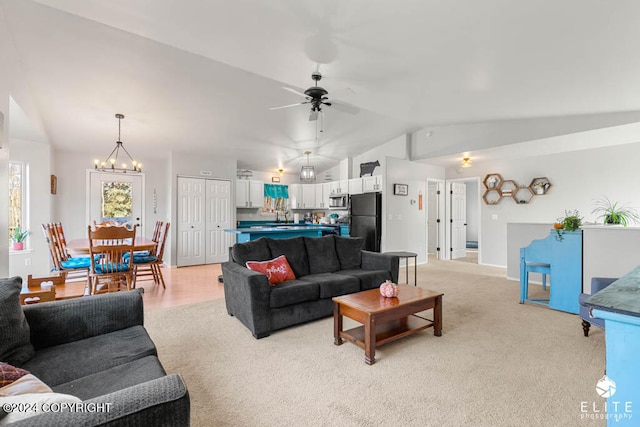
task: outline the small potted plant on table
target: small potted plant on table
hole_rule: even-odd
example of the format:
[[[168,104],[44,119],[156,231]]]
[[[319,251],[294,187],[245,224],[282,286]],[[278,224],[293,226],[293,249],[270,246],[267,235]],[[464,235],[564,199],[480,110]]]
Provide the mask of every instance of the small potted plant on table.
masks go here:
[[[28,236],[31,232],[29,230],[21,231],[20,225],[14,229],[14,230],[11,236],[13,246],[13,250],[23,250],[24,248],[24,241]]]

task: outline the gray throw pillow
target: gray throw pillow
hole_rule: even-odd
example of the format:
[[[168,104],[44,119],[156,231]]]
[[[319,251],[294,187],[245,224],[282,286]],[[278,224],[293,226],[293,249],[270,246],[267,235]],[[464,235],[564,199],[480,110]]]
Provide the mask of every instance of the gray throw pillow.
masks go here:
[[[309,261],[309,269],[311,274],[331,273],[340,270],[340,264],[336,253],[334,237],[332,234],[324,237],[304,237],[304,240]]]
[[[0,360],[15,366],[20,366],[35,355],[35,351],[30,340],[30,329],[20,303],[20,294],[22,286],[22,278],[18,276],[10,278],[0,279]]]
[[[242,266],[246,266],[246,261],[256,261],[260,262],[272,259],[273,258],[266,239],[262,237],[256,240],[247,242],[235,244],[232,248],[231,252],[234,261]]]
[[[337,255],[339,259],[341,270],[361,269],[361,254],[364,244],[364,238],[360,237],[335,237],[335,243]]]

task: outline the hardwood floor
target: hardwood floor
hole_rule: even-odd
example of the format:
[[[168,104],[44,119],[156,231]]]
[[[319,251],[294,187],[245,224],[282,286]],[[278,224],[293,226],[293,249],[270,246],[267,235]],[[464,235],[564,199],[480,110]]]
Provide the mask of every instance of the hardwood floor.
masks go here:
[[[223,284],[216,280],[221,273],[221,264],[211,264],[201,266],[174,268],[163,267],[162,271],[166,285],[166,289],[150,280],[138,282],[136,288],[144,287],[144,310],[153,310],[224,298]],[[85,282],[75,282],[56,287],[56,298],[65,298],[83,295]]]

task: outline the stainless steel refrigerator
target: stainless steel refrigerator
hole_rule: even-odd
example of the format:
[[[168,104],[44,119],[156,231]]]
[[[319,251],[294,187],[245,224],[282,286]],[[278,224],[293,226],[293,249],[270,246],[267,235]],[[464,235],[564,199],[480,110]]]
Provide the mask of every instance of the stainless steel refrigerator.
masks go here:
[[[380,252],[381,234],[382,222],[381,193],[378,192],[374,193],[367,193],[350,196],[350,226],[349,233],[351,237],[362,237],[365,239],[364,248],[366,250]]]

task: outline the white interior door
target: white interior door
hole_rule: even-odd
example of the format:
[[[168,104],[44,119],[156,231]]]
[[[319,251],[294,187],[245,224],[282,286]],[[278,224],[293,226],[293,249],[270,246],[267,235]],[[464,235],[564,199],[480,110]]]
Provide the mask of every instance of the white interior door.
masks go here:
[[[452,182],[450,195],[451,229],[451,236],[450,240],[451,246],[451,259],[461,258],[466,256],[466,184],[458,182]]]
[[[437,183],[433,182],[428,182],[427,201],[427,221],[428,245],[427,251],[432,254],[438,252],[438,243],[439,239],[438,226],[439,216],[438,193]]]
[[[216,180],[206,180],[206,222],[205,226],[207,238],[206,245],[206,254],[205,261],[207,264],[225,262],[228,260],[228,249],[231,244],[231,234],[223,231],[231,228],[231,211],[230,207],[231,199],[230,197],[231,185],[229,181]]]
[[[88,204],[86,218],[87,224],[107,222],[128,223],[138,226],[136,235],[144,237],[144,174],[111,173],[107,172],[89,171],[88,182],[89,194],[87,198]]]
[[[178,211],[177,242],[177,254],[176,261],[178,267],[205,264],[205,179],[178,177]]]

